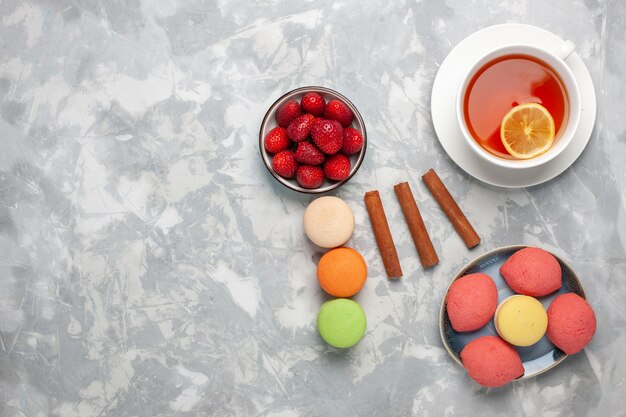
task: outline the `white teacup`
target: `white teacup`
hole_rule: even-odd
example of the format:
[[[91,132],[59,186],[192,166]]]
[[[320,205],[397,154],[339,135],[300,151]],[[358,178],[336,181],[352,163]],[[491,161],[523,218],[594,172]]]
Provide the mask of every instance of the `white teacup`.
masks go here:
[[[499,48],[488,52],[475,62],[466,73],[461,82],[457,93],[456,106],[457,119],[461,130],[468,144],[477,155],[488,162],[502,167],[515,169],[536,167],[546,163],[561,153],[570,143],[578,127],[581,111],[581,100],[579,88],[575,77],[566,62],[567,59],[575,49],[575,45],[569,41],[565,41],[557,51],[550,51],[534,46],[519,44],[514,44]],[[464,101],[468,85],[476,73],[486,64],[500,57],[509,55],[527,55],[544,62],[555,71],[562,81],[568,96],[569,110],[568,116],[564,120],[565,126],[557,136],[553,145],[548,151],[536,157],[526,160],[504,159],[489,152],[476,142],[467,127],[464,115]]]

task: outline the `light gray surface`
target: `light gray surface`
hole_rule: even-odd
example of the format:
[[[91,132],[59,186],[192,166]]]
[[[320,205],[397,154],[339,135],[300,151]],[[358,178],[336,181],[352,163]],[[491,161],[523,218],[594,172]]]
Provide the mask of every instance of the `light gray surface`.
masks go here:
[[[358,1],[295,2],[102,0],[33,1],[1,0],[0,13],[0,416],[39,416],[435,416],[624,416],[626,393],[625,245],[626,113],[626,3],[534,0],[362,3]],[[537,24],[575,42],[595,81],[598,99],[598,123],[588,148],[570,170],[543,186],[511,192],[486,186],[462,173],[444,154],[433,133],[429,109],[430,91],[438,65],[457,42],[478,28],[509,21]],[[480,389],[446,354],[435,325],[441,297],[453,274],[469,259],[486,250],[515,243],[536,244],[559,253],[578,270],[600,324],[593,342],[582,352],[541,377],[495,390]],[[371,143],[361,170],[338,194],[354,208],[357,226],[350,244],[364,254],[371,274],[358,297],[368,316],[368,333],[357,347],[340,353],[321,342],[314,326],[316,311],[325,298],[315,282],[315,265],[321,254],[302,234],[301,215],[311,197],[294,194],[276,183],[264,168],[257,151],[257,130],[266,108],[285,91],[311,83],[340,90],[358,106],[366,122]],[[406,275],[399,283],[386,280],[362,202],[365,190],[380,189]],[[406,179],[411,183],[442,262],[430,272],[422,271],[391,186]],[[437,169],[483,237],[482,245],[468,252],[421,183],[420,175],[431,167]]]

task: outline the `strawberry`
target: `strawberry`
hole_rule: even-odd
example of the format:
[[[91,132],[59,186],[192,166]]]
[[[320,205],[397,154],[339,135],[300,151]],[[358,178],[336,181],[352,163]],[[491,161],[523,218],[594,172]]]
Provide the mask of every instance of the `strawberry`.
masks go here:
[[[321,167],[315,166],[301,165],[297,170],[296,178],[299,184],[304,188],[308,189],[312,189],[320,187],[324,182],[324,175],[323,171]]]
[[[325,159],[324,154],[314,145],[308,141],[304,141],[299,143],[295,152],[295,160],[301,164],[312,165],[319,165],[323,163]]]
[[[324,165],[324,174],[329,180],[340,181],[345,179],[349,176],[351,168],[351,164],[349,158],[345,155],[340,153],[332,156],[327,159]]]
[[[267,152],[274,154],[289,148],[291,142],[288,137],[286,129],[281,127],[276,127],[269,131],[265,137],[264,142],[264,146]]]
[[[278,125],[281,127],[287,128],[290,122],[297,117],[303,114],[302,113],[300,106],[297,101],[293,100],[289,100],[278,107],[275,116]]]
[[[353,128],[349,127],[343,130],[343,151],[348,155],[356,154],[360,151],[363,145],[363,137],[361,133],[357,130]]]
[[[311,114],[315,116],[319,116],[323,113],[326,103],[323,97],[319,94],[315,92],[311,92],[304,95],[301,100],[301,109],[306,113]]]
[[[316,119],[311,129],[312,140],[322,152],[330,155],[334,154],[340,150],[343,144],[343,129],[338,121],[322,119]]]
[[[293,178],[296,174],[298,168],[298,164],[295,160],[293,152],[289,150],[285,150],[276,154],[273,159],[272,164],[272,168],[274,172],[284,178]]]
[[[287,128],[287,134],[289,138],[295,142],[300,142],[304,140],[309,136],[313,122],[315,118],[312,114],[305,114],[296,118],[291,122]]]
[[[340,122],[343,127],[348,127],[351,123],[353,119],[353,114],[346,104],[339,100],[335,99],[328,102],[324,110],[323,114],[326,119],[336,120],[336,121]]]

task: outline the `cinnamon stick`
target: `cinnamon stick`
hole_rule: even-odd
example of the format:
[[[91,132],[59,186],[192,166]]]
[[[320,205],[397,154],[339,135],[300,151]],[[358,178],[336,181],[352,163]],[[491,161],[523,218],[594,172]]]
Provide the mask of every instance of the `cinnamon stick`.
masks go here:
[[[421,264],[424,268],[428,268],[438,264],[439,260],[435,249],[430,238],[415,200],[410,187],[407,181],[394,185],[394,190],[401,207],[419,256]]]
[[[427,173],[422,176],[424,182],[439,205],[453,225],[457,232],[461,237],[468,248],[472,248],[476,246],[480,243],[480,238],[439,177],[432,168]]]
[[[388,278],[399,278],[403,275],[396,249],[388,224],[387,220],[378,191],[370,191],[365,194],[364,200],[370,219],[376,240]]]

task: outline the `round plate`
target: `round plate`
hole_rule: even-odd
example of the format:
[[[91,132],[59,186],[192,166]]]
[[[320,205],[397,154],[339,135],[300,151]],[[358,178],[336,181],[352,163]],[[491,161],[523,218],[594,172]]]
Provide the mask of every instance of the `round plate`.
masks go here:
[[[498,303],[511,295],[515,294],[498,271],[503,264],[514,252],[529,246],[521,245],[515,245],[495,249],[480,256],[467,264],[455,277],[453,281],[465,275],[481,272],[490,276],[494,281],[498,290]],[[526,373],[517,380],[530,378],[540,374],[552,368],[560,363],[568,356],[550,342],[545,335],[542,339],[534,345],[526,347],[514,347],[520,355]],[[441,337],[445,347],[454,360],[462,366],[460,355],[461,350],[471,341],[480,336],[497,335],[493,318],[487,325],[480,329],[472,332],[457,332],[452,329],[447,313],[445,302],[449,288],[449,286],[441,304],[439,323]],[[556,296],[563,293],[574,292],[585,299],[585,294],[581,283],[577,276],[570,266],[557,256],[553,254],[560,264],[562,271],[562,287],[556,292],[544,297],[537,297],[547,309]]]
[[[483,55],[483,51],[518,42],[556,50],[564,41],[553,33],[534,26],[522,24],[501,24],[483,29],[472,34],[459,43],[449,54],[441,65],[433,85],[431,100],[431,114],[437,136],[444,150],[459,167],[472,176],[488,184],[509,188],[527,187],[540,184],[557,176],[567,169],[581,154],[589,141],[594,125],[596,113],[596,99],[592,79],[582,59],[575,52],[566,60],[579,84],[582,106],[581,118],[578,129],[568,147],[551,161],[539,167],[513,170],[493,165],[482,159],[470,148],[463,136],[456,120],[455,109],[456,94],[459,84],[469,65]]]

